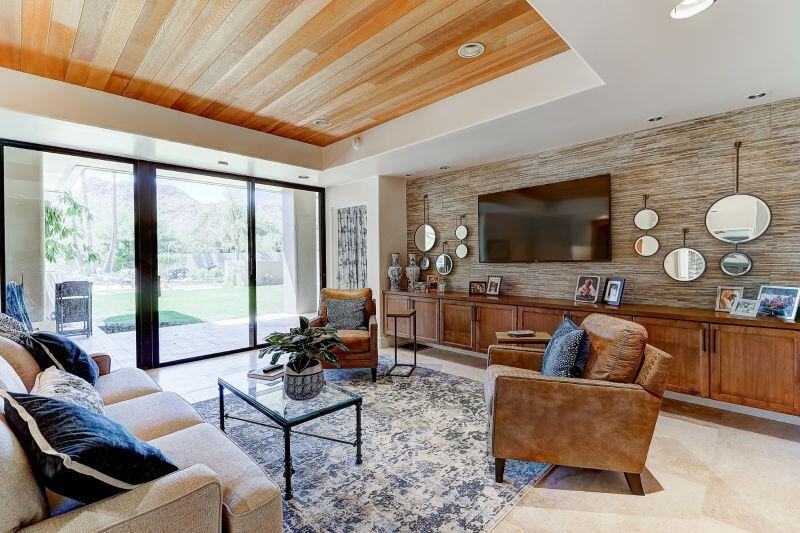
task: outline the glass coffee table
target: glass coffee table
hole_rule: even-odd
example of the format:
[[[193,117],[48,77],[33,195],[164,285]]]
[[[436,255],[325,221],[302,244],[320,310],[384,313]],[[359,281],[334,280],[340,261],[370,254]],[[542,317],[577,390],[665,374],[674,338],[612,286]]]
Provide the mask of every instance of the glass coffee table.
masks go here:
[[[320,394],[314,399],[303,401],[292,400],[284,395],[282,378],[271,381],[248,378],[245,372],[218,377],[219,397],[220,427],[224,433],[226,419],[237,420],[280,430],[284,433],[284,459],[285,499],[289,500],[293,497],[291,481],[293,472],[291,453],[291,436],[294,434],[318,438],[356,447],[356,464],[362,464],[362,438],[361,417],[362,397],[327,382]],[[304,423],[347,408],[355,405],[355,440],[351,441],[300,431],[294,428]],[[274,422],[275,425],[238,417],[225,412],[225,389]]]

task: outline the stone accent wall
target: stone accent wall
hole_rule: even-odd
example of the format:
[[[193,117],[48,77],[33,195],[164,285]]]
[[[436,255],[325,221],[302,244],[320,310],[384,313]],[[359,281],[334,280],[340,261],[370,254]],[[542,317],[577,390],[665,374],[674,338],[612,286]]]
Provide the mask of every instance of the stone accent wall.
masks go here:
[[[627,277],[623,302],[629,303],[713,308],[717,285],[745,286],[745,297],[755,297],[761,283],[800,286],[800,97],[579,145],[407,181],[407,223],[408,251],[413,251],[413,232],[423,219],[422,195],[429,194],[429,221],[437,233],[437,244],[429,254],[432,264],[445,239],[454,262],[453,272],[445,277],[450,291],[467,291],[469,280],[485,280],[488,275],[504,275],[502,294],[570,299],[579,274]],[[482,264],[478,263],[477,212],[479,194],[604,174],[611,173],[612,203],[612,262]],[[719,198],[733,193],[735,169],[734,141],[742,140],[740,191],[762,197],[772,209],[772,224],[764,236],[739,248],[753,259],[754,267],[748,275],[736,278],[724,275],[719,268],[720,258],[735,247],[714,239],[705,228],[705,212]],[[683,227],[688,228],[687,244],[704,254],[708,268],[700,280],[684,283],[673,281],[662,270],[663,259],[669,251],[681,245]],[[649,194],[648,206],[659,212],[660,222],[650,233],[661,242],[661,250],[649,259],[635,254],[632,243],[644,233],[633,225],[634,214],[642,207],[644,194]],[[463,213],[467,218],[469,255],[463,260],[455,257],[455,230]]]

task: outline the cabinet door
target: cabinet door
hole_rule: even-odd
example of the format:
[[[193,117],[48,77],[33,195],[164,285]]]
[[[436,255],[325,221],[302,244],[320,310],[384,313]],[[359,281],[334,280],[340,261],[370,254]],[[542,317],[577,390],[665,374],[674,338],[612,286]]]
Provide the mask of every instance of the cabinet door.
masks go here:
[[[496,304],[478,304],[476,305],[475,346],[476,351],[487,353],[489,346],[496,343],[496,332],[501,331],[514,330],[517,322],[517,308],[513,306]]]
[[[543,331],[552,334],[563,320],[567,312],[563,310],[555,309],[531,307],[518,307],[518,312],[517,329],[527,329],[535,331]]]
[[[711,343],[711,397],[718,400],[787,413],[800,413],[800,403],[798,399],[798,384],[800,380],[798,373],[798,342],[800,334],[790,330],[722,325],[715,325],[712,330]]]
[[[634,321],[644,326],[648,333],[648,343],[653,346],[673,356],[673,362],[668,381],[667,389],[676,392],[705,397],[709,397],[709,324],[689,321],[636,317]]]
[[[389,295],[385,295],[385,300],[384,312],[387,313],[407,309],[409,306],[409,298],[405,296]],[[397,335],[407,337],[410,335],[410,329],[409,320],[404,318],[397,318]],[[395,335],[394,326],[395,319],[386,317],[385,321],[384,335]]]
[[[440,305],[440,336],[441,344],[448,346],[469,350],[473,350],[473,343],[474,305],[469,302],[462,302],[441,300]]]
[[[417,338],[418,342],[422,342],[439,343],[439,327],[438,325],[439,321],[438,304],[436,299],[412,297],[410,303],[412,308],[416,310],[416,316]]]
[[[616,313],[607,313],[603,311],[569,311],[568,315],[573,322],[579,325],[583,322],[583,320],[591,314],[598,313],[606,315],[611,316],[625,320],[632,321],[633,317],[629,315],[620,314]]]

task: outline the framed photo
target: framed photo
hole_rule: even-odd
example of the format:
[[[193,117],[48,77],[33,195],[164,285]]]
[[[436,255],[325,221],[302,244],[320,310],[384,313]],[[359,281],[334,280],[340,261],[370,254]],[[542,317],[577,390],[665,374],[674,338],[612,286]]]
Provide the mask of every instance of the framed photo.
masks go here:
[[[502,280],[502,276],[489,276],[488,279],[487,286],[486,295],[493,296],[498,296],[500,292]]]
[[[789,287],[762,285],[759,292],[758,301],[758,314],[762,314],[788,320],[794,320],[797,312],[798,304],[798,299],[800,296],[800,288],[794,287]]]
[[[487,287],[488,283],[485,281],[471,281],[469,284],[469,294],[474,295],[485,295],[487,291]]]
[[[437,275],[433,275],[429,274],[430,275],[426,275],[426,279],[425,283],[427,291],[437,291],[438,289],[439,278]]]
[[[758,300],[738,298],[732,303],[730,314],[733,316],[754,317],[757,315],[758,307]]]
[[[603,301],[606,304],[617,306],[620,304],[625,284],[625,278],[617,277],[611,277],[606,281],[605,290]]]
[[[574,302],[593,303],[597,302],[599,296],[600,276],[579,276],[574,294]]]
[[[715,307],[715,311],[727,312],[731,311],[734,301],[743,297],[744,287],[718,286]]]

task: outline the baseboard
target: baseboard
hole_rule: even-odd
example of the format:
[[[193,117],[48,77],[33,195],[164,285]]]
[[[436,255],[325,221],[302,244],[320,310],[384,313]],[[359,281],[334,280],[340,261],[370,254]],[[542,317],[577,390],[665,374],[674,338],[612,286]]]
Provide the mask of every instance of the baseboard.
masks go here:
[[[664,397],[673,399],[685,402],[737,413],[800,426],[800,416],[786,414],[725,402],[668,391],[666,391]]]

